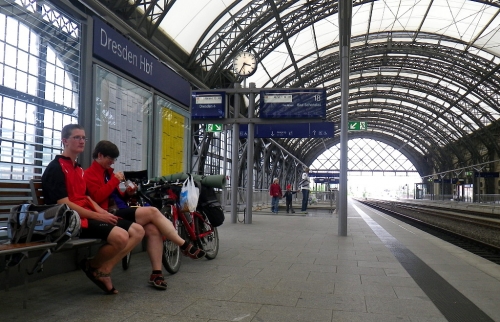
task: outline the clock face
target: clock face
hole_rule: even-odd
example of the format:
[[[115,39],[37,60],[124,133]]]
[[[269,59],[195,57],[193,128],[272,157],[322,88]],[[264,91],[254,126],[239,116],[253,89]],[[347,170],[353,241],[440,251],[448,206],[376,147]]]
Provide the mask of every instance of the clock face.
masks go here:
[[[257,61],[255,57],[252,53],[246,52],[240,52],[233,58],[233,70],[236,75],[247,77],[252,75],[256,70],[257,65]]]

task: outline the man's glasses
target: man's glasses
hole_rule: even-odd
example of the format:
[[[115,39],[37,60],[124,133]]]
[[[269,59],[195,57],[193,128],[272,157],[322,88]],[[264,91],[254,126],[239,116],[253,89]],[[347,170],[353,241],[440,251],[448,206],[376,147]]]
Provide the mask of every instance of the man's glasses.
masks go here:
[[[69,138],[77,141],[81,141],[81,140],[85,141],[89,141],[87,140],[89,139],[84,136],[74,136]]]
[[[113,158],[109,156],[104,157],[111,161],[116,162],[117,160],[117,158]]]

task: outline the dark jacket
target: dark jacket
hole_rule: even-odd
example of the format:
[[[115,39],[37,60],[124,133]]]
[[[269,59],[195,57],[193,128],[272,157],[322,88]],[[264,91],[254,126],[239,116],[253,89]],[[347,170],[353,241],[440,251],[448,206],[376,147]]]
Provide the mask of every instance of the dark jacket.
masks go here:
[[[293,194],[295,194],[298,192],[294,191],[287,190],[287,192],[286,190],[284,196],[286,199],[286,201],[292,201]]]

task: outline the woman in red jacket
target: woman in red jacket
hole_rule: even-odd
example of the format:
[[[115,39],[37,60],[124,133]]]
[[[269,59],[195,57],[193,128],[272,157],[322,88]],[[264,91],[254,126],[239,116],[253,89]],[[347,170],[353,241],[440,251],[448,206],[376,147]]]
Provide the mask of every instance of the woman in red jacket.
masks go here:
[[[270,187],[270,194],[272,197],[271,209],[273,213],[278,213],[279,203],[279,201],[282,197],[282,190],[278,182],[279,182],[278,178],[274,178],[272,183]]]
[[[152,273],[149,280],[150,284],[159,289],[166,289],[167,285],[162,274],[162,268],[163,236],[180,246],[184,254],[193,259],[199,259],[204,257],[206,253],[192,244],[180,237],[170,221],[155,207],[128,207],[123,200],[124,194],[118,189],[120,182],[125,180],[123,172],[114,172],[112,166],[119,155],[119,151],[116,145],[109,141],[104,140],[97,143],[92,156],[94,160],[90,167],[85,171],[84,178],[86,182],[87,192],[93,200],[97,203],[104,209],[109,209],[110,200],[116,204],[118,209],[115,211],[115,215],[119,217],[143,225],[147,239],[147,250],[152,266]],[[133,193],[136,188],[128,187],[128,193]]]

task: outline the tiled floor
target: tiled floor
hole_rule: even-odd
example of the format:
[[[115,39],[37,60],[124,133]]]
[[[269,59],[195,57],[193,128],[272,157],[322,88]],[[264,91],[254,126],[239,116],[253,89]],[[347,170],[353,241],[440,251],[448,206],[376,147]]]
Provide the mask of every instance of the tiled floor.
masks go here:
[[[467,299],[491,321],[500,321],[500,267],[398,221],[372,210],[354,201],[349,201],[348,216],[348,236],[342,237],[337,234],[337,215],[330,213],[328,209],[310,209],[308,214],[287,215],[284,211],[277,214],[261,211],[252,213],[252,224],[231,224],[230,215],[219,229],[220,250],[216,260],[193,261],[185,258],[178,274],[166,276],[170,288],[166,291],[155,290],[146,283],[151,268],[146,253],[133,254],[130,270],[115,269],[113,276],[114,286],[121,292],[114,296],[103,296],[98,288],[87,280],[82,272],[77,271],[29,283],[27,309],[22,309],[23,287],[17,287],[1,293],[0,306],[0,321],[247,321],[287,321],[448,321],[439,307],[439,300],[419,283],[431,283],[425,275],[413,277],[412,267],[404,257],[420,261],[431,270],[429,278],[441,277]],[[458,317],[452,321],[467,321]]]

